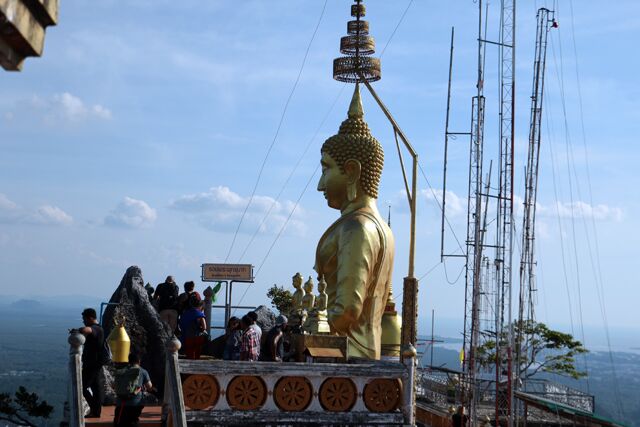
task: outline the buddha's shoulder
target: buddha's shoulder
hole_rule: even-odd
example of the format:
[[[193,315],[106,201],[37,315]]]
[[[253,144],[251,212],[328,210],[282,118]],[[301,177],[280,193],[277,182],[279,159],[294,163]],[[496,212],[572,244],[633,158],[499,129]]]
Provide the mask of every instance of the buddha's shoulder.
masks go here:
[[[366,211],[358,210],[349,214],[344,218],[342,220],[339,227],[341,231],[355,231],[360,230],[365,231],[374,231],[380,228],[380,229],[385,230],[386,226],[383,219],[374,213]]]

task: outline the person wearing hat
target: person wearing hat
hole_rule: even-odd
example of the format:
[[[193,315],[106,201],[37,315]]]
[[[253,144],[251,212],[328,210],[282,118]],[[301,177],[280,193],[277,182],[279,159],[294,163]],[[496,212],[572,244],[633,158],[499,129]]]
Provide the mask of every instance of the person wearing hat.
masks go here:
[[[266,336],[263,360],[268,361],[282,361],[284,357],[284,331],[287,325],[288,320],[286,316],[280,314],[276,319],[276,325],[270,329]]]

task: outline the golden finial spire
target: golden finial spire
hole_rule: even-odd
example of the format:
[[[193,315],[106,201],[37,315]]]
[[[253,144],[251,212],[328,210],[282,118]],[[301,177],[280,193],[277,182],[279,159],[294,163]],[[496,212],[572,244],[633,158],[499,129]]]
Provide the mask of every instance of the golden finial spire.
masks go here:
[[[359,85],[360,84],[356,83],[354,93],[350,105],[348,113],[348,117],[351,119],[362,119],[364,116],[364,112],[359,89]]]

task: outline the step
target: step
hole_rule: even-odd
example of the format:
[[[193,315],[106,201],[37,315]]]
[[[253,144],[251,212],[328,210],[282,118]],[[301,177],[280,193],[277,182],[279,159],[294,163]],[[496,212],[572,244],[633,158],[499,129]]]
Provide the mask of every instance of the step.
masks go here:
[[[161,427],[161,420],[162,406],[145,406],[139,419],[139,426],[150,427]],[[95,427],[112,427],[114,418],[115,406],[103,406],[100,418],[85,418],[85,425]]]

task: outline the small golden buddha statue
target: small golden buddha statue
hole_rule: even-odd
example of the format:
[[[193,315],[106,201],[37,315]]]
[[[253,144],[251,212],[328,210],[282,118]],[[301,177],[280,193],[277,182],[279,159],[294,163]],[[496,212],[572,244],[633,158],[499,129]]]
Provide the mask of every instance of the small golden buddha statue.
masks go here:
[[[328,320],[332,333],[350,338],[349,356],[379,360],[381,349],[381,322],[390,289],[394,254],[394,240],[390,229],[378,212],[376,202],[384,155],[381,145],[371,134],[365,121],[358,85],[356,85],[347,118],[341,125],[338,134],[327,139],[321,149],[322,174],[317,190],[323,192],[329,206],[340,211],[341,215],[324,233],[317,246],[315,268],[319,277],[325,278],[326,285]]]
[[[303,289],[302,290],[303,279],[302,275],[298,271],[292,278],[292,284],[295,289],[292,298],[292,314],[302,309],[302,301],[304,297],[305,293]]]
[[[314,307],[315,303],[315,296],[313,293],[314,282],[310,275],[308,279],[305,283],[304,286],[305,295],[302,299],[302,309],[308,313],[312,311]]]
[[[330,333],[330,329],[327,318],[327,309],[328,297],[325,291],[327,284],[323,277],[320,277],[318,285],[318,295],[315,300],[314,308],[310,313],[304,328],[306,332],[313,334],[323,334]]]
[[[327,284],[323,277],[321,277],[318,284],[318,295],[316,299],[315,308],[315,312],[326,312],[327,308],[328,301],[328,297],[326,291]]]

